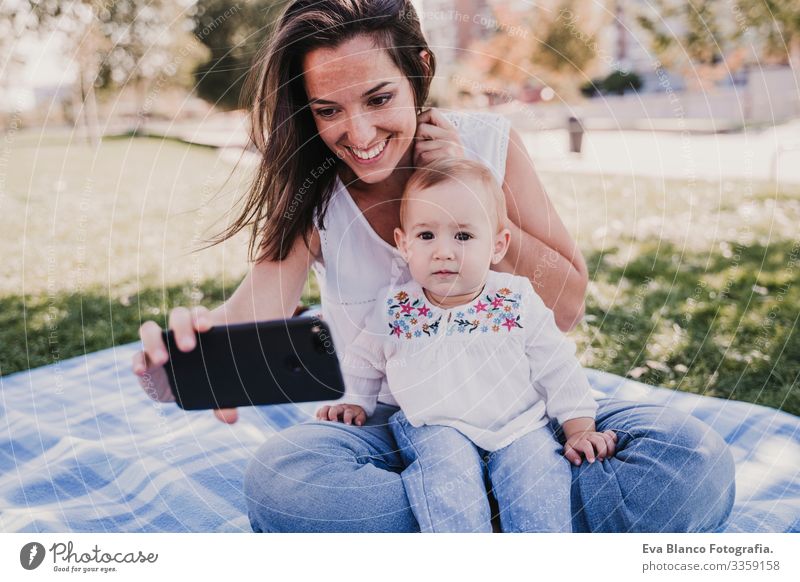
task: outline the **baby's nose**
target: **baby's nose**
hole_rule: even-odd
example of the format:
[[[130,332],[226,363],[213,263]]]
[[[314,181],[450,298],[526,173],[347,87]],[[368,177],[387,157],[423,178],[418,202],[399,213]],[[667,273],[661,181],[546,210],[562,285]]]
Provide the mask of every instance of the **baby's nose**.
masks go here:
[[[445,243],[441,243],[436,247],[435,254],[436,258],[443,259],[453,259],[455,254],[452,245]]]

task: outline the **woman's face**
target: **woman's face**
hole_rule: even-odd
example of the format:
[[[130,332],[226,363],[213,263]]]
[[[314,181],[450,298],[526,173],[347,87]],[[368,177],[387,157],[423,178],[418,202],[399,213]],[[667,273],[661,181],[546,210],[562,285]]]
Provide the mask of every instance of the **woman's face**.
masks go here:
[[[366,184],[376,184],[386,179],[405,158],[410,165],[410,150],[416,130],[417,122],[413,91],[409,81],[393,63],[387,51],[377,46],[370,36],[360,35],[333,48],[320,48],[309,52],[303,60],[304,84],[318,132],[325,144],[354,172],[357,179]]]

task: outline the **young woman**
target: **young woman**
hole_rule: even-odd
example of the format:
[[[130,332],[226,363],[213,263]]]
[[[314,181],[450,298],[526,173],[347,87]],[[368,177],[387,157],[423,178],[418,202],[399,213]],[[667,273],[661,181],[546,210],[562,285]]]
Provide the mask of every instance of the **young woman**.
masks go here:
[[[449,113],[424,109],[436,61],[422,34],[410,0],[295,0],[290,3],[251,73],[253,139],[262,153],[261,166],[241,215],[222,238],[250,227],[253,266],[234,294],[216,310],[175,308],[168,319],[180,350],[192,350],[195,332],[230,323],[290,317],[297,305],[310,268],[315,270],[321,289],[323,312],[340,352],[355,338],[381,287],[410,278],[405,262],[394,244],[393,230],[400,225],[399,206],[402,190],[414,167],[440,158],[465,157],[481,161],[492,170],[506,197],[511,238],[506,256],[494,269],[528,277],[563,331],[571,328],[581,319],[588,274],[582,256],[546,196],[520,138],[503,118],[486,114]],[[694,418],[666,408],[601,398],[596,417],[597,431],[614,430],[618,438],[615,458],[573,467],[572,506],[574,531],[714,531],[730,513],[734,491],[732,458],[720,436]],[[385,390],[374,414],[364,426],[309,421],[272,436],[253,457],[244,480],[251,525],[255,531],[418,531],[400,474],[405,467],[386,421],[398,408]],[[140,327],[144,350],[134,358],[133,369],[153,398],[170,399],[163,366],[168,357],[158,324],[149,320]],[[236,422],[236,410],[215,411],[221,421]]]

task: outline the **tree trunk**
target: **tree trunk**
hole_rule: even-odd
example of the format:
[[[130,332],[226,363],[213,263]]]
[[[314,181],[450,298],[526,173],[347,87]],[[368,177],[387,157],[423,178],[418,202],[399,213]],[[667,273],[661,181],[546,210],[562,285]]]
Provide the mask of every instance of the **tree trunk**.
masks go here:
[[[800,87],[800,30],[798,33],[791,38],[789,48],[789,64],[794,76],[795,84],[795,91],[793,97],[795,111],[795,115],[800,115],[800,89],[797,88]]]
[[[147,129],[147,121],[150,114],[149,110],[152,105],[147,105],[147,86],[144,78],[136,75],[135,88],[137,104],[137,122],[136,131],[137,135],[146,135]]]
[[[91,147],[96,148],[100,142],[99,126],[94,82],[96,77],[96,70],[93,66],[88,71],[85,65],[81,65],[79,73],[79,81],[81,96],[80,118],[82,119],[85,129],[87,142]]]

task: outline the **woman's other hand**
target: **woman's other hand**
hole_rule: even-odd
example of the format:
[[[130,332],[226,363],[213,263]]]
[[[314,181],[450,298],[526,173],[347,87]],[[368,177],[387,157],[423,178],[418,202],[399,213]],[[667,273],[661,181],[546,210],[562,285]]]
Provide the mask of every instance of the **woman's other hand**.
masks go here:
[[[163,365],[168,361],[168,352],[162,336],[162,331],[159,325],[153,321],[146,321],[140,326],[139,333],[144,349],[133,356],[132,369],[142,387],[151,399],[160,402],[175,402]],[[177,307],[170,312],[169,321],[169,329],[173,331],[175,342],[181,352],[191,352],[196,346],[196,333],[208,331],[213,325],[211,312],[204,307],[196,307],[192,309]],[[236,409],[213,410],[216,417],[224,423],[235,423],[239,416]]]
[[[433,108],[420,113],[417,118],[417,130],[415,136],[415,145],[413,162],[416,167],[422,166],[436,160],[448,158],[463,158],[465,154],[458,131],[445,117],[441,112]]]

